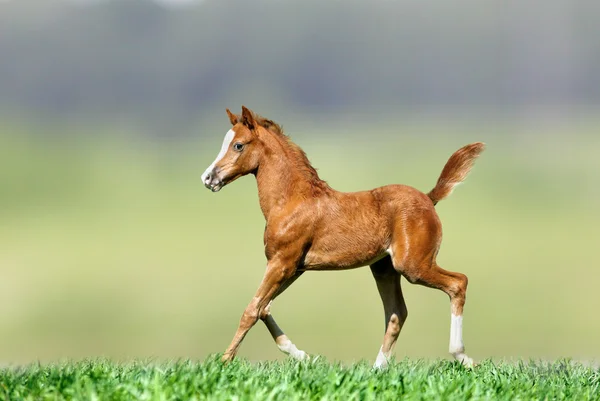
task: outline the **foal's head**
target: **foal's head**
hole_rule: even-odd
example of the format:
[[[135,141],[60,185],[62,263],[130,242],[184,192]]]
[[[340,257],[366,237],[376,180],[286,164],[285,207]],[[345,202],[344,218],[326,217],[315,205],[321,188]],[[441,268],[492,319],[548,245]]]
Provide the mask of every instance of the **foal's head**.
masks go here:
[[[244,175],[255,172],[258,167],[263,148],[263,144],[258,137],[259,124],[255,120],[253,113],[242,105],[242,115],[238,116],[232,113],[227,108],[227,113],[229,117],[232,127],[226,134],[220,151],[215,160],[205,171],[202,176],[202,180],[205,186],[214,192],[219,191],[222,187]]]

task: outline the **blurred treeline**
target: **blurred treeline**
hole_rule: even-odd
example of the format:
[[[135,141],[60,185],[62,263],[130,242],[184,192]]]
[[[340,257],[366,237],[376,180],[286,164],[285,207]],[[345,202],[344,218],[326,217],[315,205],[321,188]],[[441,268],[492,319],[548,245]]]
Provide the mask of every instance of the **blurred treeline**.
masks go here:
[[[155,128],[158,121],[175,130],[167,134],[174,136],[183,125],[243,103],[274,115],[308,113],[451,111],[510,113],[549,107],[555,112],[567,113],[600,103],[600,3],[591,0],[518,2],[494,1],[343,1],[207,0],[171,8],[146,0],[69,1],[65,0],[20,0],[0,3],[0,113],[31,118],[63,116],[98,120],[130,118]]]

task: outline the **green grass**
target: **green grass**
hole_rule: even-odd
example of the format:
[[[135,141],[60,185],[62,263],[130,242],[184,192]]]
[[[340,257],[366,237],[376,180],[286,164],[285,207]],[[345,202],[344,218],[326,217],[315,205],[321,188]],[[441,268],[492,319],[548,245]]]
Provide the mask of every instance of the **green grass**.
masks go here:
[[[0,399],[15,400],[281,400],[464,400],[600,400],[600,369],[560,360],[555,362],[525,361],[497,363],[490,360],[484,362],[471,371],[454,362],[438,360],[431,361],[403,359],[383,372],[374,371],[369,363],[361,362],[349,365],[333,364],[323,361],[312,363],[300,363],[295,361],[250,363],[242,359],[227,365],[221,364],[216,355],[212,355],[202,362],[185,361],[169,362],[136,362],[118,363],[107,360],[96,360],[48,365],[31,365],[0,370]]]

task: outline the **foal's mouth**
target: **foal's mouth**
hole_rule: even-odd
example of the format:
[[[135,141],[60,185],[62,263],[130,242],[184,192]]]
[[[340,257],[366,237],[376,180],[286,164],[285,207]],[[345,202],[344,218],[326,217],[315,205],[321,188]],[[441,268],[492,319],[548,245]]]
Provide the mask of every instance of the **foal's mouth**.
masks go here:
[[[219,192],[223,186],[223,184],[222,182],[218,182],[220,183],[206,185],[206,187],[212,191],[214,193]]]
[[[221,190],[224,185],[223,181],[216,179],[218,180],[208,180],[204,182],[205,187],[212,191],[213,192],[217,192]]]

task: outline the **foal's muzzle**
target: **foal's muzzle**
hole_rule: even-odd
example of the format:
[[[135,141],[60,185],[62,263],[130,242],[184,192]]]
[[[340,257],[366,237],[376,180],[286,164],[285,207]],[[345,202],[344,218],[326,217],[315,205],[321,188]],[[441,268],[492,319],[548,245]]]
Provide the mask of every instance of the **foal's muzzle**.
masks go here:
[[[206,188],[210,189],[213,192],[217,192],[223,187],[224,183],[219,176],[220,170],[218,167],[210,168],[203,173],[201,178]]]

